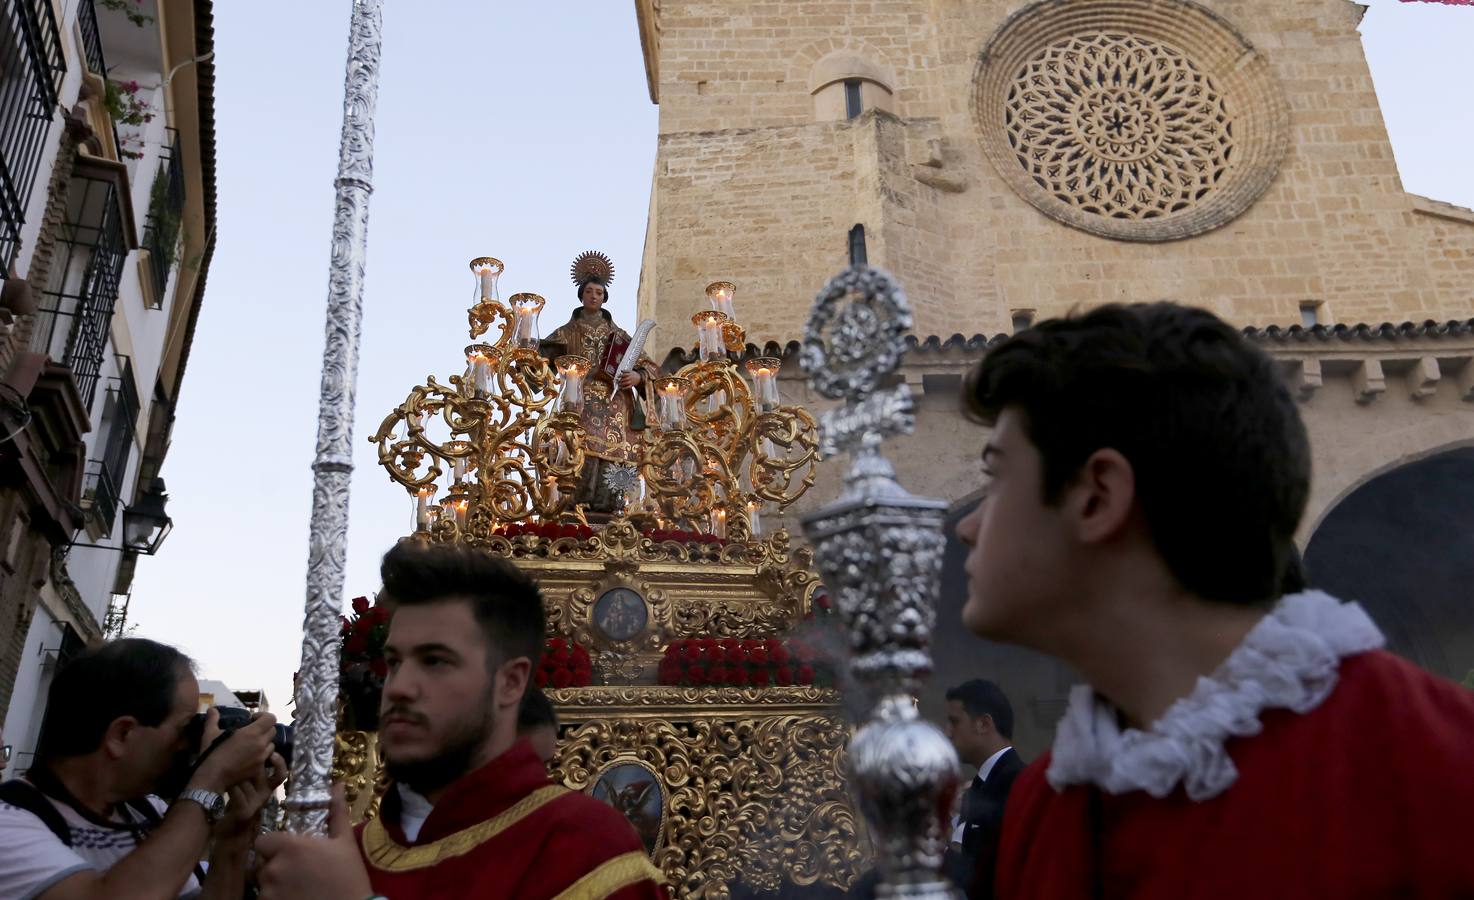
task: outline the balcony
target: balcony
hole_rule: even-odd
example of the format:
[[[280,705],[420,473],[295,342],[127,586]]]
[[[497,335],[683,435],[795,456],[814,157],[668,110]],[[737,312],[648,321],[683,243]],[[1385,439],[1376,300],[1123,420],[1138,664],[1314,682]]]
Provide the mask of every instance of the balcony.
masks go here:
[[[81,34],[84,56],[89,71],[103,79],[107,78],[107,69],[93,0],[79,0],[77,15],[78,28]]]
[[[110,535],[116,521],[119,504],[119,488],[114,475],[103,460],[94,460],[89,462],[83,485],[82,506],[87,513],[96,534],[100,537],[106,537]]]
[[[91,408],[115,308],[123,265],[128,252],[116,182],[83,175],[73,176],[69,191],[67,213],[59,231],[56,258],[46,290],[42,291],[30,348],[71,369],[86,408]]]
[[[24,218],[57,104],[65,63],[58,27],[50,0],[0,0],[0,280],[18,249]]]
[[[165,130],[169,140],[152,187],[142,246],[146,252],[153,285],[151,308],[162,308],[169,275],[177,258],[182,216],[185,203],[185,187],[178,132],[171,128]]]

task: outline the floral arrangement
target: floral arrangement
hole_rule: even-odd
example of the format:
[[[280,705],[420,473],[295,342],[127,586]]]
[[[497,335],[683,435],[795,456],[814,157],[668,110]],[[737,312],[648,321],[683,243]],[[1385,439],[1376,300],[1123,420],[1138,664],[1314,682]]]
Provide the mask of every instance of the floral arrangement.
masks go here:
[[[386,607],[372,604],[367,597],[356,597],[351,602],[352,616],[341,617],[340,687],[348,729],[372,731],[377,728],[379,706],[384,682],[389,672],[383,655],[389,627],[390,613]]]
[[[593,528],[579,523],[528,522],[506,524],[496,529],[496,534],[510,538],[522,535],[531,535],[548,540],[554,540],[562,538],[576,538],[584,541],[594,535]]]
[[[834,673],[812,646],[798,639],[738,639],[693,638],[674,641],[667,647],[659,667],[658,680],[661,685],[753,687],[801,685],[831,686]]]
[[[726,545],[728,541],[717,536],[694,531],[661,529],[642,530],[644,536],[658,543],[671,542],[683,544],[692,543]]]
[[[548,640],[534,676],[536,685],[540,688],[586,687],[592,683],[592,670],[589,652],[580,644],[557,636]]]

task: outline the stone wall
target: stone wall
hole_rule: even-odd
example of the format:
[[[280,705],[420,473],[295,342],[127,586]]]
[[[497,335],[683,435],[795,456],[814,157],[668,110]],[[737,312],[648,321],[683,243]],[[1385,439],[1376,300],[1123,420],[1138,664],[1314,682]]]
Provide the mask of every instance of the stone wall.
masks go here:
[[[1056,316],[1080,305],[1170,297],[1209,307],[1243,325],[1295,324],[1303,303],[1322,303],[1320,321],[1366,322],[1467,318],[1474,271],[1474,224],[1463,211],[1431,216],[1401,186],[1358,34],[1360,8],[1346,0],[1321,0],[1289,5],[1258,0],[1214,2],[1210,10],[1248,43],[1283,101],[1286,150],[1264,192],[1243,212],[1183,240],[1142,242],[1097,236],[1047,216],[1019,194],[985,153],[975,94],[979,52],[1020,4],[983,0],[823,0],[807,3],[661,0],[658,50],[661,115],[649,241],[659,251],[641,279],[640,314],[662,322],[653,346],[690,345],[689,315],[700,307],[704,284],[726,279],[738,283],[737,310],[752,340],[796,338],[814,291],[846,261],[846,232],[856,222],[866,225],[869,262],[893,270],[912,296],[920,335],[1005,331],[1015,309]],[[894,76],[892,114],[871,110],[855,120],[818,122],[808,74],[836,53],[864,57]],[[1091,3],[1130,27],[1142,2]],[[1255,127],[1273,128],[1269,112]]]

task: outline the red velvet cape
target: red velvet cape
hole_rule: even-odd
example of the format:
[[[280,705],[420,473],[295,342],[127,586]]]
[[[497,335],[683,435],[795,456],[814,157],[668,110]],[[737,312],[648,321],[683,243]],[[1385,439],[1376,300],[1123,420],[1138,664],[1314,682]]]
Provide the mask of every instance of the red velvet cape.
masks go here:
[[[359,842],[374,890],[395,900],[515,898],[522,900],[600,900],[663,900],[662,875],[651,863],[631,824],[609,805],[551,783],[544,766],[525,738],[488,764],[453,783],[436,804],[413,843],[406,841],[399,824],[398,792],[391,790],[385,795],[380,816],[357,827]]]
[[[1310,898],[1474,898],[1474,692],[1430,675],[1387,652],[1371,651],[1342,659],[1337,687],[1321,705],[1302,716],[1280,708],[1261,715],[1262,734],[1229,740],[1227,747],[1240,776],[1225,792],[1204,802],[1189,802],[1181,787],[1160,801],[1140,791],[1114,796],[1080,784],[1057,792],[1044,780],[1051,755],[1045,754],[1018,776],[1007,804],[996,881],[998,898],[1131,898],[1135,900]]]

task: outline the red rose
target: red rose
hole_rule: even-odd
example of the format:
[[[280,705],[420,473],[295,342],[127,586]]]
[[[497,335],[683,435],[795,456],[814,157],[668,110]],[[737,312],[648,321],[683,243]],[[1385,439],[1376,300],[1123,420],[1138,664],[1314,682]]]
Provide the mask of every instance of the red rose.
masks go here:
[[[800,685],[809,685],[813,684],[815,677],[815,672],[812,666],[805,664],[799,666],[797,673],[797,680]]]
[[[536,686],[544,689],[547,685],[548,679],[548,675],[546,671],[540,668],[534,675]]]
[[[388,674],[388,668],[386,660],[382,656],[378,656],[370,661],[370,670],[377,676],[381,678],[386,678]]]
[[[775,671],[774,676],[776,683],[781,686],[787,686],[792,684],[792,672],[789,667],[780,665]]]
[[[374,620],[375,624],[387,624],[391,617],[391,611],[387,606],[379,605],[372,608],[370,612],[370,617]]]
[[[559,688],[565,688],[571,685],[573,678],[571,673],[566,670],[561,669],[554,672],[551,677],[552,687]]]
[[[350,632],[351,624],[348,618],[340,615],[340,634],[345,636]]]
[[[769,682],[770,672],[765,668],[757,668],[752,671],[749,679],[752,684],[756,686],[766,686]]]
[[[356,614],[361,615],[367,612],[370,608],[370,604],[366,596],[361,596],[352,599],[351,604],[352,609]]]
[[[344,643],[344,652],[351,655],[358,655],[367,651],[368,647],[367,639],[362,633],[354,632],[347,637]]]

